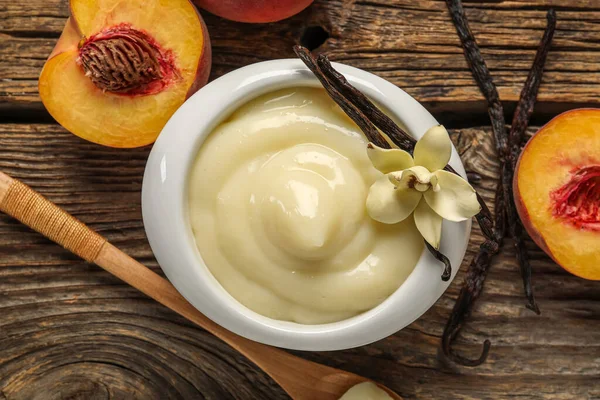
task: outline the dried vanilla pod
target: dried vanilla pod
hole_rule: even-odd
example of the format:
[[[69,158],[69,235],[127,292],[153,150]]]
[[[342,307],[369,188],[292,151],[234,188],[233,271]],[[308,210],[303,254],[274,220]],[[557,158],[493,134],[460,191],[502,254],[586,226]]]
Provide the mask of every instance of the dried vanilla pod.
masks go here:
[[[486,235],[487,239],[480,247],[480,251],[470,264],[463,286],[444,331],[442,339],[442,347],[444,354],[458,364],[469,366],[477,366],[486,360],[491,344],[486,340],[480,357],[475,360],[465,358],[455,353],[450,345],[457,336],[474,303],[480,294],[493,257],[499,250],[508,231],[514,240],[528,303],[527,307],[539,315],[540,311],[533,296],[531,285],[531,268],[523,237],[523,226],[517,215],[512,189],[514,169],[529,119],[532,113],[543,72],[545,62],[556,26],[556,13],[551,9],[547,15],[548,23],[533,64],[523,90],[514,116],[510,134],[506,130],[502,105],[492,78],[469,26],[460,0],[445,0],[460,40],[472,74],[487,102],[501,171],[496,193],[496,216],[492,237]]]

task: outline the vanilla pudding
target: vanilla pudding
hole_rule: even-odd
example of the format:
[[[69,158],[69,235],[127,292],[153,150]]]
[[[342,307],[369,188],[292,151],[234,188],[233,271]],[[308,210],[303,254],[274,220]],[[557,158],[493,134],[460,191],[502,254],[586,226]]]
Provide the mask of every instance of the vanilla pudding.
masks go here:
[[[369,188],[383,174],[374,168],[366,153],[367,140],[356,126],[322,89],[296,88],[273,92],[250,101],[232,114],[211,133],[199,150],[189,178],[189,213],[192,229],[200,255],[211,272],[228,293],[248,308],[267,317],[307,324],[328,323],[348,318],[377,306],[400,286],[415,267],[423,248],[423,240],[410,218],[398,224],[388,225],[376,222],[367,215],[365,203]]]

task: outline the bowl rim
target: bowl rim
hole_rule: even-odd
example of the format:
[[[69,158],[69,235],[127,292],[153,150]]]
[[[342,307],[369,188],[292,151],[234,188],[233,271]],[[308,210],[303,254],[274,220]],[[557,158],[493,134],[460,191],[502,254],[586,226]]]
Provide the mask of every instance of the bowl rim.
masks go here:
[[[393,334],[411,323],[427,311],[441,297],[456,275],[466,252],[471,228],[471,220],[458,223],[443,221],[441,251],[449,257],[453,267],[451,279],[445,283],[440,278],[442,270],[440,263],[427,251],[423,252],[414,270],[397,290],[378,306],[362,314],[338,322],[316,325],[308,325],[276,320],[260,315],[242,305],[225,290],[207,268],[195,244],[187,214],[188,176],[198,150],[206,138],[221,121],[246,102],[263,94],[285,88],[304,86],[322,87],[317,79],[299,59],[280,59],[253,64],[233,71],[211,82],[192,96],[177,110],[164,127],[149,156],[144,175],[142,191],[142,211],[145,230],[156,259],[167,277],[181,294],[196,308],[214,322],[243,337],[266,344],[294,350],[322,351],[347,349],[371,343]],[[409,133],[418,138],[430,127],[439,123],[423,106],[401,89],[380,77],[363,70],[333,62],[336,69],[346,76],[347,80],[384,108],[405,125]],[[466,179],[466,174],[457,152],[453,146],[450,164]]]

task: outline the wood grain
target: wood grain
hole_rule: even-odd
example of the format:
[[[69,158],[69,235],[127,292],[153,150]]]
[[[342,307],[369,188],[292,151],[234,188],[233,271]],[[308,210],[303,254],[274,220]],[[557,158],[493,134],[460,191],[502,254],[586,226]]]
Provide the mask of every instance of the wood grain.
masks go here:
[[[366,379],[345,371],[312,362],[292,355],[288,352],[247,339],[229,331],[211,320],[201,313],[184,298],[170,282],[117,248],[86,225],[27,185],[0,172],[0,211],[10,216],[81,258],[98,266],[157,302],[209,332],[245,356],[279,384],[284,391],[296,400],[337,400],[353,386],[366,381]],[[400,399],[393,391],[390,397]]]
[[[217,399],[287,399],[279,387],[245,358],[209,334],[181,318],[95,266],[89,265],[4,215],[0,218],[0,399],[112,398]],[[464,267],[446,294],[422,318],[395,335],[371,345],[347,351],[314,353],[294,352],[302,357],[379,380],[408,399],[600,399],[600,282],[585,281],[563,272],[529,241],[533,256],[534,288],[543,313],[539,318],[525,308],[519,271],[509,242],[494,264],[486,287],[472,318],[459,340],[457,348],[474,356],[483,338],[490,337],[493,344],[489,362],[474,370],[445,363],[439,355],[439,339],[464,275]],[[0,169],[34,187],[140,261],[160,273],[144,235],[140,211],[140,186],[148,148],[127,151],[104,148],[83,141],[55,125],[0,124]],[[497,167],[490,140],[490,128],[452,130],[453,139],[462,153],[467,170],[482,175],[477,187],[488,200],[492,194]],[[465,264],[469,261],[482,238],[475,227]]]
[[[211,335],[173,313],[97,267],[89,265],[4,215],[0,215],[0,400],[28,399],[287,399],[285,393],[249,361]],[[562,271],[528,240],[533,260],[534,288],[543,314],[539,317],[525,309],[520,276],[510,241],[495,261],[473,317],[458,340],[457,349],[474,357],[486,337],[493,341],[489,362],[474,370],[445,363],[439,353],[440,336],[464,277],[464,267],[448,291],[423,317],[395,335],[371,345],[336,353],[294,353],[300,356],[378,380],[408,399],[600,399],[600,283],[581,280]],[[469,171],[482,176],[477,186],[489,202],[494,189],[497,167],[490,140],[489,124],[482,99],[469,72],[443,0],[316,0],[313,6],[289,20],[263,26],[229,22],[204,12],[213,45],[213,78],[244,65],[263,60],[293,56],[291,46],[299,42],[308,26],[321,26],[331,35],[318,51],[327,51],[333,59],[371,71],[397,84],[426,105],[441,120],[451,125],[453,138]],[[136,259],[161,274],[147,242],[141,218],[140,195],[143,172],[149,149],[115,150],[84,142],[56,125],[35,123],[52,121],[39,100],[36,80],[62,29],[68,14],[67,0],[0,0],[0,170],[24,181],[73,214]],[[517,99],[545,24],[545,10],[550,6],[557,8],[559,21],[534,117],[541,124],[556,112],[582,105],[598,106],[600,89],[600,4],[594,0],[464,0],[468,16],[508,112]],[[470,261],[483,237],[475,227],[464,266]]]
[[[434,111],[484,111],[479,92],[471,77],[443,0],[321,0],[299,15],[279,23],[258,25],[229,22],[204,12],[213,45],[213,77],[251,63],[276,58],[293,57],[292,46],[299,42],[307,26],[322,26],[331,36],[320,50],[328,52],[332,59],[371,71],[398,85]],[[541,103],[537,110],[555,110],[561,103],[599,105],[600,79],[600,6],[592,0],[533,0],[497,1],[466,1],[467,14],[498,87],[502,100],[511,103],[517,100],[545,25],[545,9],[551,5],[558,9],[558,26],[539,97]],[[34,0],[28,1],[0,0],[0,115],[12,116],[13,108],[44,113],[37,92],[37,78],[63,27],[68,13],[67,0]]]

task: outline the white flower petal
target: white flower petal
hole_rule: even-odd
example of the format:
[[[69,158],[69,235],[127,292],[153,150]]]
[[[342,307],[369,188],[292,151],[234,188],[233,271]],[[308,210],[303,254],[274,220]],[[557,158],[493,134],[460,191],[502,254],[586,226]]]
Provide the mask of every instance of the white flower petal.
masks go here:
[[[382,223],[391,224],[397,223],[405,219],[412,213],[422,197],[421,193],[415,190],[409,189],[396,189],[387,176],[384,176],[377,180],[371,187],[369,191],[366,203],[367,211],[371,218]]]
[[[438,125],[429,129],[420,140],[416,143],[414,153],[414,161],[416,165],[422,166],[433,172],[444,168],[450,159],[452,148],[452,144],[447,131],[442,125]]]
[[[400,171],[411,167],[415,164],[412,157],[408,152],[398,149],[384,149],[373,144],[369,143],[367,146],[367,154],[374,167],[385,174],[395,171]]]
[[[463,221],[477,214],[481,208],[477,200],[476,193],[469,183],[461,177],[448,171],[439,170],[434,173],[438,180],[439,188],[438,192],[431,190],[424,193],[425,199],[430,207],[443,218],[452,221]]]
[[[442,217],[429,207],[424,198],[419,203],[414,212],[414,219],[417,228],[425,240],[433,247],[439,250],[441,234],[442,221]]]
[[[425,168],[421,166],[415,166],[399,172],[393,172],[388,175],[389,179],[394,185],[400,189],[412,189],[414,188],[420,191],[424,191],[428,189],[433,178],[437,184],[437,178]]]

